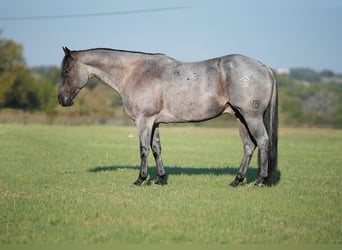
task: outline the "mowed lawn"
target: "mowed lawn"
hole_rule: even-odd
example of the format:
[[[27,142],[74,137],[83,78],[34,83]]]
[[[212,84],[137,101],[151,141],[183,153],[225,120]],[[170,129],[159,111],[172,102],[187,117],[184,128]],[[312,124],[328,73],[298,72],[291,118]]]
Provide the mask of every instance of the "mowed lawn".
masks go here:
[[[228,186],[235,176],[242,157],[242,146],[237,129],[202,128],[191,126],[179,127],[161,126],[161,135],[164,162],[168,176],[167,185],[154,186],[155,166],[152,155],[150,159],[149,178],[140,188],[132,185],[139,173],[139,153],[137,133],[135,127],[83,126],[0,125],[0,243],[64,243],[68,242],[85,243],[273,243],[342,243],[342,202],[341,198],[342,182],[342,131],[325,129],[294,129],[280,128],[278,181],[274,187],[254,188],[253,184],[256,178],[256,153],[251,163],[246,182],[235,189]]]

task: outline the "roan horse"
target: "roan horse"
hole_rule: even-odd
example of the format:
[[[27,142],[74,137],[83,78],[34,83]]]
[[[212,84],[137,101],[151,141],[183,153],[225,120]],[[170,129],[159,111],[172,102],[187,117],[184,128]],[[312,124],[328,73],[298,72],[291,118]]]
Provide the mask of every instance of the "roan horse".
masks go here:
[[[154,184],[161,184],[166,175],[161,156],[161,148],[159,130],[159,123],[171,123],[198,122],[208,120],[226,113],[236,116],[244,148],[244,155],[236,177],[230,185],[235,187],[244,180],[251,157],[257,146],[259,150],[258,158],[259,176],[255,185],[260,186],[264,184],[270,185],[274,183],[277,161],[278,100],[277,85],[271,70],[260,62],[241,55],[230,55],[194,63],[185,63],[178,61],[163,54],[155,54],[107,49],[94,49],[78,51],[72,51],[64,47],[65,56],[62,62],[61,80],[58,91],[58,101],[63,106],[71,106],[75,97],[86,84],[90,77],[97,77],[113,89],[121,96],[125,110],[130,118],[135,122],[139,134],[141,166],[138,178],[133,184],[140,185],[146,180],[148,173],[147,157],[151,147],[156,163],[157,176]]]

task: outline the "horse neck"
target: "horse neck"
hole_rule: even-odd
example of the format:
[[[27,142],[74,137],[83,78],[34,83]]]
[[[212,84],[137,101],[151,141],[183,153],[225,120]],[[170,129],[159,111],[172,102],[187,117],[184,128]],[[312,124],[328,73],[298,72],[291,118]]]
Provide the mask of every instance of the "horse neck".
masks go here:
[[[129,74],[131,70],[129,66],[138,59],[133,57],[135,56],[125,55],[121,52],[101,50],[91,50],[83,53],[81,61],[88,67],[88,73],[89,77],[94,76],[102,81],[113,89],[120,94],[122,93],[125,82],[124,79]]]

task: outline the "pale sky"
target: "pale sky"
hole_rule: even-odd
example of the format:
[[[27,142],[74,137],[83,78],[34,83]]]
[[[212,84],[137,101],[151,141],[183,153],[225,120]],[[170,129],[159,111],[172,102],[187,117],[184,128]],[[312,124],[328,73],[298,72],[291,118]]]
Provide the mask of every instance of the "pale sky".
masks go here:
[[[255,58],[273,68],[308,67],[317,70],[329,69],[342,74],[342,0],[334,0],[228,0],[101,0],[92,1],[86,0],[51,0],[0,0],[0,26],[3,38],[12,39],[23,45],[26,61],[29,66],[52,65],[60,65],[63,56],[62,45],[75,50],[103,47],[126,50],[163,53],[182,61],[198,61],[229,54],[239,53]],[[76,15],[103,13],[110,13],[110,15],[90,15],[80,17]]]

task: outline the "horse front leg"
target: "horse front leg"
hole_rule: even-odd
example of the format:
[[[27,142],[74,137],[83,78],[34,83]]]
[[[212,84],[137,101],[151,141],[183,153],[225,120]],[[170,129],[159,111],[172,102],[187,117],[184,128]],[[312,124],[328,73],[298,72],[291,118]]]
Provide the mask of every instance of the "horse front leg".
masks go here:
[[[140,166],[140,172],[138,178],[134,183],[134,185],[140,186],[147,178],[148,174],[148,157],[150,146],[151,138],[153,123],[152,121],[143,117],[136,120],[136,124],[138,129],[139,136],[140,152],[141,165]]]
[[[161,185],[165,177],[165,172],[161,156],[161,147],[159,129],[159,124],[155,124],[153,127],[152,134],[151,146],[154,158],[156,163],[156,167],[157,175],[155,180],[154,183],[158,185]]]

